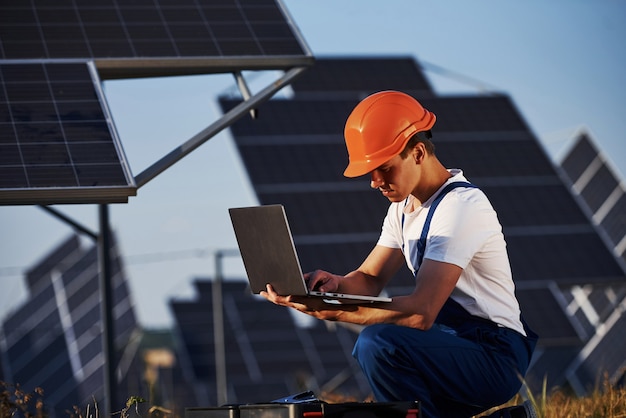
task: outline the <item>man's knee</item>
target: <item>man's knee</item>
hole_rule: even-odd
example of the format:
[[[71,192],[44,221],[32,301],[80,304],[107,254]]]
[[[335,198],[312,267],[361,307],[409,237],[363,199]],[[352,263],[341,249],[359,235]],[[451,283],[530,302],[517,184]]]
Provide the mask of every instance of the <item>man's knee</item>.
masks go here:
[[[383,352],[385,356],[391,354],[390,351],[394,351],[395,348],[392,339],[396,325],[386,324],[375,324],[364,328],[360,333],[354,347],[353,356],[358,360],[371,359],[380,357]]]

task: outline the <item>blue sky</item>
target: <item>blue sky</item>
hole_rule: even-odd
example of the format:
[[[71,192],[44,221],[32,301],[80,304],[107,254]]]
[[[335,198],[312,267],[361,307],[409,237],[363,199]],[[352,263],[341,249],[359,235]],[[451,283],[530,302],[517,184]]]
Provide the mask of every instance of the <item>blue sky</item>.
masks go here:
[[[623,179],[626,172],[626,119],[622,114],[626,109],[626,47],[626,3],[618,0],[532,0],[521,2],[506,0],[387,0],[282,0],[315,56],[365,56],[410,55],[422,62],[433,85],[442,94],[477,94],[480,86],[508,93],[549,153],[557,157],[573,133],[586,126]],[[193,297],[192,279],[214,274],[213,252],[236,246],[226,208],[257,204],[228,133],[221,133],[140,189],[128,204],[111,205],[111,222],[126,260],[126,269],[141,324],[154,328],[171,324],[167,300]],[[214,121],[219,114],[215,99],[218,94],[236,92],[234,80],[230,74],[104,82],[105,92],[132,171],[137,174]],[[22,270],[33,264],[72,233],[70,228],[35,206],[0,207],[0,319],[24,299]],[[67,205],[56,208],[97,231],[97,206]],[[254,90],[265,86],[276,74],[246,75]],[[240,261],[228,259],[225,271],[227,276],[244,277]],[[446,69],[444,76],[437,68]]]

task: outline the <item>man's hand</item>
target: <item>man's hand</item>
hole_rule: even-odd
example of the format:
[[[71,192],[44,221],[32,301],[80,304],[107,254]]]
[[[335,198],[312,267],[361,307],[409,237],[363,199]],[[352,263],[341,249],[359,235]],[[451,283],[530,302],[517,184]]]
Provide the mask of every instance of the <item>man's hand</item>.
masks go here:
[[[315,270],[315,271],[304,274],[304,278],[307,284],[309,290],[315,291],[326,292],[337,292],[339,288],[339,284],[341,280],[341,276],[335,275],[322,270]]]
[[[292,308],[319,319],[335,321],[339,319],[342,311],[352,311],[357,309],[357,306],[343,305],[339,305],[331,303],[327,303],[320,297],[294,296],[293,295],[285,296],[278,295],[274,290],[270,284],[267,284],[266,291],[261,291],[259,294],[269,301],[278,305]]]

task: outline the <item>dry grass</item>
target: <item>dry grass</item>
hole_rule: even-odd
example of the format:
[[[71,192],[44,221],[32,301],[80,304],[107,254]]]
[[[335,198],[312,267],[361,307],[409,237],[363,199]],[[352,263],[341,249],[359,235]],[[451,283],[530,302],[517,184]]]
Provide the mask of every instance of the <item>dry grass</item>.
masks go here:
[[[626,418],[626,387],[616,387],[610,384],[608,378],[605,378],[604,383],[589,395],[585,397],[578,397],[565,392],[557,387],[548,393],[545,386],[540,394],[533,394],[528,390],[524,396],[532,402],[540,418]],[[506,404],[487,412],[492,412],[502,407],[521,404],[524,400],[518,395]]]
[[[545,386],[541,394],[526,393],[525,398],[529,399],[534,405],[540,418],[626,418],[626,388],[612,386],[607,378],[603,384],[588,396],[579,398],[568,394],[558,388],[547,393]],[[12,385],[0,381],[0,418],[12,418],[20,415],[26,418],[46,418],[47,416],[43,401],[43,390],[37,389],[31,393],[24,392],[19,385]],[[122,409],[113,415],[113,417],[128,418],[135,416],[140,416],[139,411],[135,411],[139,403],[146,402],[138,396],[131,396]],[[85,411],[80,411],[77,407],[72,411],[68,411],[68,418],[100,418],[97,406],[94,400],[94,405],[87,407]],[[171,411],[155,406],[150,406],[143,418],[153,418],[172,417]],[[332,403],[358,401],[334,394],[327,394],[319,397]],[[524,401],[521,396],[516,396],[506,404],[494,409],[520,404]],[[489,411],[481,415],[488,415]]]
[[[622,418],[626,417],[626,388],[616,388],[610,385],[605,384],[601,390],[596,390],[589,396],[580,398],[569,396],[558,390],[551,393],[540,412],[540,416],[546,418],[575,418],[579,417],[592,418]]]
[[[26,418],[45,418],[46,414],[43,401],[43,389],[37,388],[32,392],[24,392],[19,385],[13,385],[0,381],[0,418],[10,418],[16,416],[22,416]]]

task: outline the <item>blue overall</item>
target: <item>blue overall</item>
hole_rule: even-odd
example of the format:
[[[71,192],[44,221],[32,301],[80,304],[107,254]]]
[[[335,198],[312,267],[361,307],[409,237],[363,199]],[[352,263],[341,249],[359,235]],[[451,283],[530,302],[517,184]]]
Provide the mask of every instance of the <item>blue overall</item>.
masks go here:
[[[471,315],[459,304],[449,297],[440,312],[433,327],[427,331],[390,324],[378,324],[366,327],[360,334],[353,350],[353,355],[360,365],[378,401],[406,401],[419,400],[424,418],[442,417],[455,418],[470,417],[494,406],[500,405],[513,397],[521,386],[521,378],[526,372],[538,337],[523,322],[527,337],[511,329],[500,327],[491,321]],[[423,257],[427,233],[434,210],[445,194],[455,187],[476,187],[467,182],[454,182],[445,187],[434,201],[429,210],[425,224],[417,246],[419,266]]]

